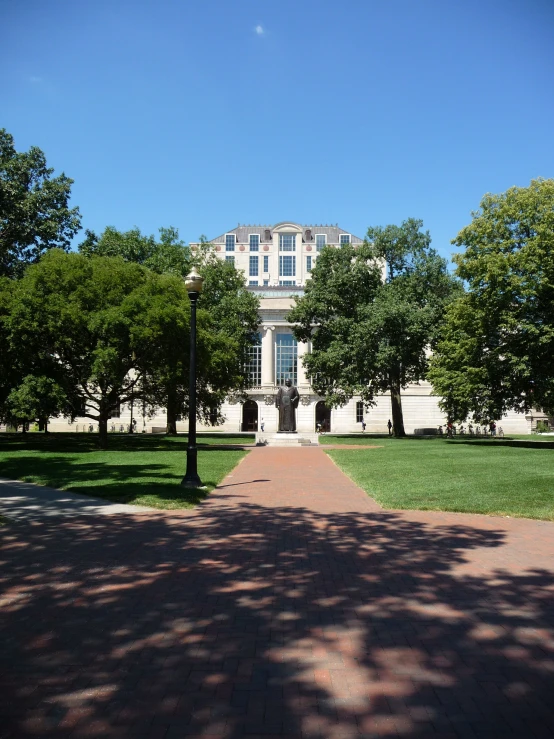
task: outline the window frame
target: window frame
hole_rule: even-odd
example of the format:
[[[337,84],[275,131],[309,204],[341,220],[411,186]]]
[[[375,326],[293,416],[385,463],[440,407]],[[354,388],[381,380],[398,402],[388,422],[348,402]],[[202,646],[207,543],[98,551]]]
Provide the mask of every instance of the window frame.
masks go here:
[[[248,349],[248,360],[245,368],[247,376],[248,387],[257,387],[261,386],[262,358],[262,351],[261,334],[256,334],[256,343],[252,344]]]
[[[316,232],[315,236],[315,240],[316,252],[321,252],[323,249],[327,244],[327,234],[317,234]],[[318,237],[323,237],[325,243],[321,246],[317,244]]]
[[[225,251],[228,252],[235,252],[236,248],[236,234],[225,234]],[[230,246],[229,239],[233,239],[233,243],[232,248]]]
[[[292,334],[281,332],[277,332],[275,338],[275,358],[274,373],[276,385],[283,384],[286,379],[291,379],[293,385],[297,385],[298,379],[298,343]],[[287,354],[290,354],[290,366],[288,370],[284,371],[283,366],[287,359]],[[283,340],[285,336],[288,340]],[[286,350],[290,347],[290,351]]]
[[[297,234],[295,233],[285,232],[283,233],[279,233],[279,252],[290,252],[288,253],[296,252],[296,240]],[[293,239],[293,243],[289,245],[283,245],[283,241],[285,237],[290,237]]]
[[[296,255],[287,254],[285,255],[279,255],[279,278],[296,278]],[[291,265],[290,269],[290,273],[284,269],[284,265],[290,260]],[[284,261],[287,260],[287,262]]]
[[[249,237],[249,248],[251,252],[259,252],[259,248],[261,239],[259,234],[250,234]],[[257,242],[256,246],[253,246],[252,241],[253,238],[257,238]]]
[[[351,234],[344,233],[340,233],[342,234],[339,234],[339,245],[351,244]],[[343,237],[347,237],[348,241],[342,241]]]

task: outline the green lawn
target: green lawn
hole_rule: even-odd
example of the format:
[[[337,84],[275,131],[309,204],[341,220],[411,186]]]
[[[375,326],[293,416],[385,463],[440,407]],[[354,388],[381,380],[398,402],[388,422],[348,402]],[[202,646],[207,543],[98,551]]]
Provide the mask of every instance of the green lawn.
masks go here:
[[[532,444],[538,437],[520,438],[521,442],[531,446],[512,446],[509,439],[502,440],[457,438],[451,441],[444,438],[423,439],[415,437],[399,440],[367,435],[354,437],[324,437],[321,443],[340,444],[379,445],[381,448],[353,450],[328,450],[327,452],[345,473],[385,508],[456,511],[554,520],[554,451],[549,444],[541,443]]]
[[[97,434],[53,434],[46,435],[38,434],[0,434],[0,477],[46,485],[60,489],[120,502],[166,509],[191,508],[200,502],[247,453],[232,446],[253,443],[254,437],[236,437],[217,433],[199,436],[198,473],[207,490],[186,490],[179,485],[186,468],[186,435],[181,437],[109,435],[109,451],[99,451]]]

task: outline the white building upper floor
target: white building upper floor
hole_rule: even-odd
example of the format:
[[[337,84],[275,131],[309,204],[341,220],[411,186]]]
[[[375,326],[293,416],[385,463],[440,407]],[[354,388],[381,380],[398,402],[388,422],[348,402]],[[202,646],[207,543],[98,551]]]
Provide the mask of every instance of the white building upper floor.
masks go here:
[[[292,222],[282,222],[272,226],[248,226],[240,225],[210,241],[218,256],[222,259],[233,262],[236,268],[244,273],[246,284],[251,287],[297,287],[305,285],[316,262],[318,255],[325,246],[339,247],[344,244],[362,244],[364,240],[337,226],[305,226]],[[190,244],[194,249],[198,244]]]

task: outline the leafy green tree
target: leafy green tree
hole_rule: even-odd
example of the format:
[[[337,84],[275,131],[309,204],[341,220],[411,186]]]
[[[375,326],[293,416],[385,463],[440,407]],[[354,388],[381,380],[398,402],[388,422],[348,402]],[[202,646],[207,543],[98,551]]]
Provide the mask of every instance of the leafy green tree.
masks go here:
[[[119,231],[112,226],[108,226],[99,237],[91,230],[85,230],[86,239],[78,246],[80,252],[86,256],[121,256],[125,261],[141,264],[158,273],[170,273],[185,276],[190,269],[190,250],[179,238],[178,230],[173,227],[159,229],[160,237],[158,241],[153,235],[143,235],[138,227],[125,232]]]
[[[193,257],[193,262],[204,279],[203,290],[198,304],[211,315],[220,332],[234,341],[238,347],[235,363],[233,388],[239,393],[248,387],[248,378],[244,371],[248,358],[248,351],[256,341],[259,328],[259,298],[245,288],[244,275],[235,268],[234,264],[219,259],[215,254],[211,245],[206,242],[204,249],[200,249]]]
[[[0,421],[4,422],[8,420],[7,397],[21,379],[20,363],[21,353],[16,347],[11,345],[9,338],[10,333],[8,323],[9,313],[15,281],[0,277],[0,396]]]
[[[401,389],[426,377],[429,352],[435,344],[445,305],[461,290],[460,284],[449,275],[446,262],[430,246],[430,234],[421,230],[423,222],[409,218],[400,226],[370,228],[363,246],[343,245],[340,249],[325,248],[319,256],[303,296],[289,314],[288,320],[295,325],[294,332],[298,340],[312,340],[312,352],[305,357],[305,366],[315,389],[331,407],[343,405],[355,395],[359,395],[367,407],[374,406],[376,394],[390,392],[394,434],[400,437],[405,435],[401,398]]]
[[[47,431],[47,419],[61,414],[68,416],[74,415],[67,397],[55,378],[62,372],[56,358],[44,352],[38,352],[24,332],[18,329],[14,337],[12,311],[20,291],[20,281],[8,278],[0,278],[0,353],[0,421],[16,426],[22,424],[25,430],[25,423],[32,420],[38,420],[40,429]]]
[[[213,324],[211,337],[205,337],[206,342],[210,341],[210,359],[206,366],[199,359],[197,393],[199,415],[202,421],[214,423],[221,419],[220,412],[221,404],[230,392],[239,393],[246,388],[248,380],[245,371],[248,349],[255,340],[259,323],[257,298],[245,289],[243,276],[230,264],[218,259],[206,239],[201,237],[201,246],[194,255],[180,239],[176,228],[161,228],[159,242],[152,236],[145,236],[137,229],[122,233],[108,226],[99,238],[89,230],[79,249],[83,255],[121,256],[125,261],[142,264],[161,274],[173,274],[185,277],[195,265],[205,280],[197,308],[208,312]],[[166,347],[165,359],[160,357],[149,376],[143,370],[144,386],[149,389],[149,403],[167,407],[167,433],[175,434],[179,415],[188,416],[188,355],[189,347],[188,342],[172,352]]]
[[[19,385],[10,392],[7,401],[8,418],[15,425],[35,420],[39,422],[39,427],[46,432],[48,431],[48,419],[69,411],[68,399],[64,391],[51,377],[27,375]]]
[[[203,290],[198,301],[198,310],[206,313],[212,321],[211,337],[206,337],[206,349],[209,355],[208,364],[198,357],[197,388],[198,417],[205,423],[217,424],[223,420],[221,416],[221,405],[229,394],[240,395],[248,386],[246,367],[249,347],[255,342],[259,323],[258,311],[259,303],[257,297],[245,289],[243,276],[232,265],[217,258],[208,243],[204,242],[200,250],[193,255],[185,273],[194,265],[204,279]],[[171,361],[159,362],[150,380],[151,387],[157,391],[158,403],[167,407],[167,432],[175,435],[178,415],[189,416],[188,379],[189,343],[182,346],[182,355],[173,354]],[[212,342],[208,348],[208,339]]]
[[[85,230],[86,239],[78,246],[80,253],[88,257],[97,256],[120,257],[126,261],[143,265],[159,274],[165,273],[185,276],[191,269],[190,249],[179,239],[178,230],[172,227],[159,229],[160,235],[159,241],[152,235],[145,235],[137,227],[123,233],[112,226],[108,226],[99,237],[91,230]],[[171,358],[164,371],[164,363],[161,359],[155,367],[154,375],[148,376],[145,369],[142,373],[141,387],[142,400],[152,409],[158,404],[167,408],[167,428],[169,433],[176,434],[176,425],[178,416],[185,413],[183,383],[174,378],[184,373],[184,365],[188,366],[188,360],[185,355],[185,347],[181,347],[182,351],[174,351],[166,356]],[[199,407],[204,407],[201,401]]]
[[[26,265],[37,262],[45,251],[54,247],[68,249],[72,238],[80,228],[79,208],[69,208],[70,191],[73,181],[64,174],[52,178],[54,170],[47,167],[45,155],[38,147],[31,147],[28,152],[16,152],[13,137],[4,129],[0,129],[0,276],[18,277]]]
[[[183,279],[171,274],[159,275],[140,265],[115,257],[91,257],[52,249],[39,263],[28,268],[20,281],[5,280],[0,295],[0,306],[4,305],[1,324],[8,347],[25,347],[20,365],[26,374],[48,377],[61,388],[67,399],[63,413],[69,416],[83,415],[98,423],[101,446],[107,445],[107,428],[110,415],[120,404],[143,401],[150,406],[166,398],[167,388],[174,381],[180,411],[188,414],[188,394],[190,306]],[[243,348],[238,338],[219,325],[216,314],[199,305],[197,314],[198,397],[197,416],[205,421],[223,397],[244,380]]]
[[[535,407],[554,413],[554,372],[551,365],[554,348],[554,180],[536,179],[526,188],[514,187],[499,195],[485,194],[470,224],[461,230],[452,243],[466,250],[454,257],[458,274],[467,284],[467,294],[449,308],[441,340],[433,357],[429,376],[435,392],[443,397],[442,406],[454,419],[463,420],[469,416],[479,422],[500,418],[509,408],[522,412]]]
[[[189,332],[188,301],[182,280],[172,275],[158,275],[137,264],[127,263],[119,258],[100,257],[88,258],[78,254],[66,254],[59,250],[51,250],[39,263],[29,268],[11,291],[5,321],[9,344],[14,347],[25,344],[28,360],[34,364],[34,375],[44,374],[44,367],[49,367],[46,376],[55,381],[66,395],[69,415],[80,415],[85,405],[84,415],[98,423],[101,446],[107,445],[107,420],[118,405],[139,398],[143,372],[151,373],[166,354],[188,344]],[[199,353],[205,362],[210,361],[204,346],[210,346],[211,324],[209,316],[199,310]]]

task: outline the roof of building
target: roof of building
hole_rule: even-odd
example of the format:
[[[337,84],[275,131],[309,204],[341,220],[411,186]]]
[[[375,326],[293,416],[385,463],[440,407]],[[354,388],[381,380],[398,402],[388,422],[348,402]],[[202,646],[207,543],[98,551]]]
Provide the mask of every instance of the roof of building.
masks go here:
[[[228,230],[223,234],[211,240],[211,243],[220,244],[225,243],[225,238],[226,234],[236,234],[236,243],[248,243],[251,234],[258,234],[260,237],[260,242],[263,243],[271,240],[273,229],[279,226],[283,223],[290,223],[295,225],[302,229],[303,241],[307,243],[315,242],[315,238],[316,234],[326,234],[326,243],[333,244],[339,244],[339,234],[351,234],[351,244],[359,244],[364,243],[362,239],[341,228],[337,225],[301,225],[291,221],[270,225],[239,225],[233,229]],[[269,231],[270,239],[266,238],[266,231]]]

